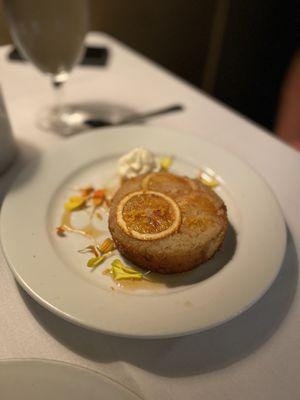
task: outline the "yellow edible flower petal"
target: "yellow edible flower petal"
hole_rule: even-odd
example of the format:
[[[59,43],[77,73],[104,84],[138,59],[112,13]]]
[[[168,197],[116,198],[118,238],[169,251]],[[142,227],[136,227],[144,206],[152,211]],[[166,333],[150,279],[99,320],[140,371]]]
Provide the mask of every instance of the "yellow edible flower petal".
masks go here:
[[[106,238],[98,247],[99,251],[104,254],[108,253],[109,252],[114,250],[115,249],[115,245],[113,240],[110,238]]]
[[[219,185],[220,183],[214,178],[209,176],[205,173],[201,175],[200,178],[201,183],[202,183],[207,186],[211,187],[215,187]]]
[[[173,160],[173,158],[171,157],[169,157],[165,156],[167,157],[162,157],[160,160],[160,165],[162,170],[164,171],[168,171],[172,164]]]
[[[128,279],[140,280],[143,279],[143,274],[133,269],[127,267],[120,261],[121,260],[115,259],[111,265],[112,267],[112,271],[113,279],[117,281]]]
[[[94,268],[99,265],[105,260],[105,256],[97,256],[99,257],[94,257],[89,259],[87,263],[87,266],[90,268]]]
[[[64,208],[68,211],[72,211],[81,207],[85,204],[86,200],[86,197],[80,196],[71,196],[68,200],[68,202],[64,204]]]

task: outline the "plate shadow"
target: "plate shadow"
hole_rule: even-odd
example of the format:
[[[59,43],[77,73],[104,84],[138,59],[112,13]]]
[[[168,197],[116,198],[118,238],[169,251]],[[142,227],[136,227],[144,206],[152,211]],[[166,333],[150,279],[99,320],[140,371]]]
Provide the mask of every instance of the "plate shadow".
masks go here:
[[[40,157],[40,151],[32,144],[23,139],[19,140],[16,140],[17,152],[15,157],[12,161],[10,166],[0,175],[0,208],[6,194],[15,180],[22,171],[26,168],[28,169],[24,175],[23,173],[22,179],[18,181],[18,186],[20,186],[28,181],[35,172],[38,165],[39,155]],[[36,162],[31,164],[31,168],[27,168],[27,165],[31,160],[36,160]]]

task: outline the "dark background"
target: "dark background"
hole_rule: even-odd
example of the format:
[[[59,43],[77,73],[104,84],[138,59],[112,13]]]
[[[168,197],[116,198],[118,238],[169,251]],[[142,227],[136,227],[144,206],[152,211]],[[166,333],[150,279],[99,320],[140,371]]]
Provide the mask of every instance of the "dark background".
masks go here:
[[[91,29],[107,32],[177,74],[247,117],[271,130],[274,129],[281,85],[292,58],[299,45],[300,17],[300,1],[290,0],[284,1],[266,0],[106,0],[89,0],[91,8]],[[6,43],[10,40],[0,8],[0,43]]]
[[[300,2],[292,0],[283,1],[269,0],[166,0],[160,1],[140,0],[122,1],[112,0],[107,2],[92,0],[92,25],[110,33],[207,92],[251,119],[273,131],[276,115],[280,88],[291,59],[299,45],[300,17]],[[99,9],[99,3],[103,3],[102,13]]]

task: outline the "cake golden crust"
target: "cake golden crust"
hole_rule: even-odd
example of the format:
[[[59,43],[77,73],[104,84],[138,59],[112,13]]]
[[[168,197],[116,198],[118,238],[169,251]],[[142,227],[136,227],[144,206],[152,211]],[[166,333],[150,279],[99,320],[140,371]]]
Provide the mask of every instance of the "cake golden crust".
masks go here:
[[[125,181],[112,200],[109,217],[109,229],[117,248],[123,256],[142,268],[156,272],[165,273],[176,273],[191,270],[211,258],[223,243],[228,224],[226,206],[220,197],[211,189],[197,180],[195,180],[163,172],[145,175]],[[132,236],[130,230],[123,229],[118,222],[119,205],[125,197],[134,192],[140,193],[144,191],[159,192],[175,201],[180,211],[180,223],[177,230],[166,236],[155,240],[142,240]]]

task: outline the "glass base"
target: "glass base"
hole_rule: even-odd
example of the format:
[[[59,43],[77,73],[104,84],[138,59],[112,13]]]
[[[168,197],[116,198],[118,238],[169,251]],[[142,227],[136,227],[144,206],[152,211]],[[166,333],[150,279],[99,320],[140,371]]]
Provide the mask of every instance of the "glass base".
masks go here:
[[[62,107],[54,107],[43,110],[38,117],[38,127],[42,130],[52,132],[64,136],[69,136],[73,134],[83,132],[91,129],[92,128],[84,123],[88,119],[97,119],[103,122],[103,126],[112,126],[116,124],[121,120],[134,112],[134,110],[122,105],[106,103],[91,102],[89,103],[82,103],[65,105]]]
[[[43,110],[39,116],[38,121],[38,127],[43,130],[52,132],[58,134],[62,136],[68,136],[80,132],[86,128],[84,122],[87,118],[87,114],[83,111],[77,110],[70,106],[64,107],[56,107],[50,108]]]

